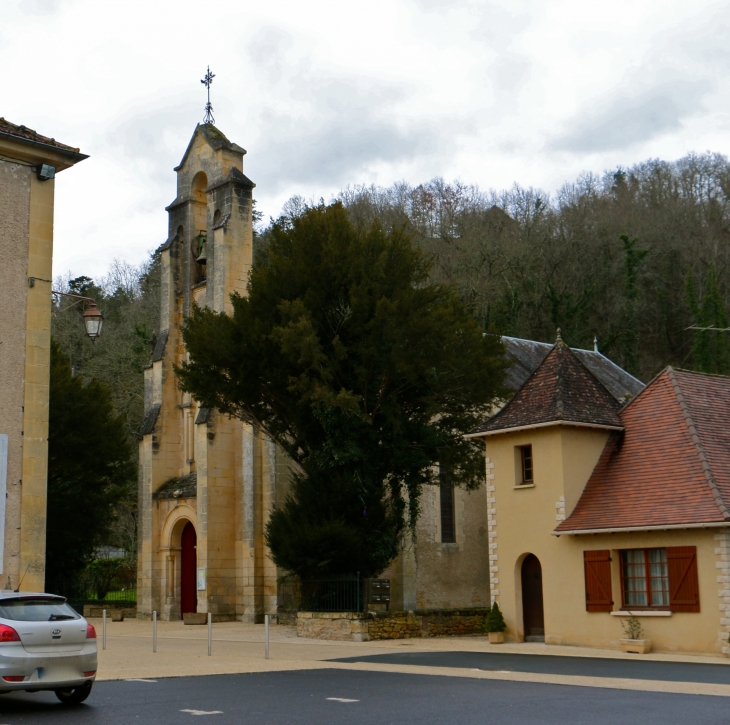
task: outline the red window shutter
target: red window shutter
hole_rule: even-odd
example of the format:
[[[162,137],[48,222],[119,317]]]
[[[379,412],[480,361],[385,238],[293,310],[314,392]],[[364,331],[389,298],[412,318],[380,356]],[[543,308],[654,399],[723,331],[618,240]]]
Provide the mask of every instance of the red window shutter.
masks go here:
[[[611,561],[610,550],[597,550],[595,551],[584,551],[585,586],[586,592],[586,608],[588,612],[610,612],[613,607],[611,577]]]
[[[700,612],[698,574],[696,555],[696,547],[691,546],[666,548],[667,556],[670,596],[670,609],[674,612]]]

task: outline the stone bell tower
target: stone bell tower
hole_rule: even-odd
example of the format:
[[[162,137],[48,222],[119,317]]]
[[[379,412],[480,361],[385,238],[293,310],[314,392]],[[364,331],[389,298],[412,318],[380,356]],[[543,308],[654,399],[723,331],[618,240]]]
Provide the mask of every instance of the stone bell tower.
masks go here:
[[[276,613],[276,571],[263,542],[263,528],[276,495],[277,469],[285,478],[288,467],[273,443],[242,422],[204,408],[178,388],[173,369],[187,358],[180,329],[193,303],[231,314],[231,293],[245,294],[252,261],[252,182],[243,174],[244,149],[228,140],[213,124],[198,124],[177,171],[177,197],[169,206],[169,237],[161,248],[161,332],[145,375],[145,418],[140,438],[138,582],[138,616],[145,619],[156,610],[163,619],[180,619],[185,613],[213,613],[215,620],[240,619],[259,622],[264,613]]]

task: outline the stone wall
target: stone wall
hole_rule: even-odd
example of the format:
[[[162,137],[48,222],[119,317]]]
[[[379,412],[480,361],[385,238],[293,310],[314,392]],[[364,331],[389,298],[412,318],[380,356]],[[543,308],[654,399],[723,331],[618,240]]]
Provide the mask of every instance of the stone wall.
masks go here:
[[[362,613],[303,612],[297,612],[297,635],[301,637],[341,641],[365,641],[369,639],[367,630],[368,622]]]
[[[471,609],[398,611],[390,612],[349,613],[297,612],[297,634],[301,637],[345,641],[357,641],[454,636],[484,635],[486,619],[489,611],[487,608]]]

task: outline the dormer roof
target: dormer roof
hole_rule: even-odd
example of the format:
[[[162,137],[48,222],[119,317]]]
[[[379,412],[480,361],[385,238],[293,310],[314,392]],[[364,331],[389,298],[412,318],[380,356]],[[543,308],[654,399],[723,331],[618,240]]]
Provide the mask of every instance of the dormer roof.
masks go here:
[[[558,424],[567,424],[621,430],[623,425],[619,415],[621,404],[563,341],[558,340],[546,357],[508,403],[492,417],[470,433],[469,437],[481,437],[511,430]]]
[[[653,380],[642,393],[621,411],[624,430],[610,439],[574,510],[555,530],[554,534],[661,529],[730,524],[730,378],[674,369],[669,367]]]

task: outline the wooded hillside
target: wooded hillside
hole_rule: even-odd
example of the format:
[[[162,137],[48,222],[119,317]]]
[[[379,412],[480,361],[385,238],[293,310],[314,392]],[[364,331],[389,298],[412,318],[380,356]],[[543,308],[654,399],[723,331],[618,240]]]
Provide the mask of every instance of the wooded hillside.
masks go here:
[[[728,297],[730,293],[730,161],[719,154],[691,155],[672,163],[656,160],[601,175],[585,174],[553,196],[516,185],[503,192],[483,192],[477,187],[435,179],[419,186],[351,187],[338,194],[354,222],[367,224],[378,216],[385,227],[405,226],[433,258],[432,281],[452,283],[484,329],[502,334],[548,342],[555,340],[557,326],[570,346],[592,348],[595,336],[602,352],[646,382],[667,364],[730,375],[730,333],[688,331],[689,326],[728,327]],[[128,437],[133,441],[143,417],[143,367],[149,362],[150,344],[159,329],[159,262],[155,256],[138,268],[116,261],[106,278],[98,280],[81,277],[56,281],[66,290],[97,297],[105,319],[103,334],[95,344],[86,339],[80,317],[81,306],[65,299],[53,310],[52,333],[72,363],[75,375],[102,380],[112,388],[115,415],[125,414]],[[132,546],[136,492],[130,491],[121,509],[115,545]],[[284,217],[299,216],[308,204],[297,196],[285,204]],[[266,245],[268,231],[261,228],[254,244]]]

